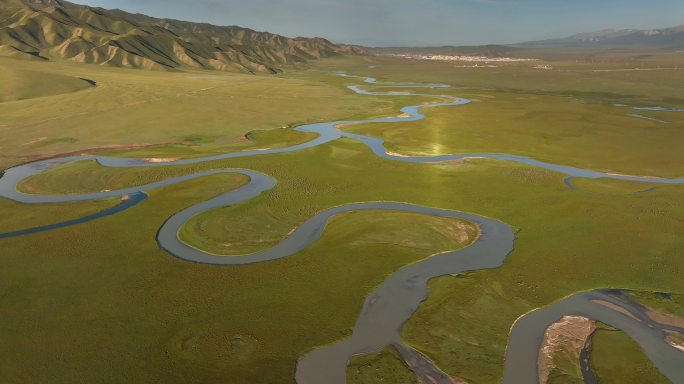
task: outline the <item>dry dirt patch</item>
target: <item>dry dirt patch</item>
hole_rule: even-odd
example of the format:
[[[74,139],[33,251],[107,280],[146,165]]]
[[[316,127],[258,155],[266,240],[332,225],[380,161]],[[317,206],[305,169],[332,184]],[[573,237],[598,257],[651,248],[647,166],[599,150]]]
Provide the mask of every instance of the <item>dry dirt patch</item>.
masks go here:
[[[563,353],[569,355],[574,359],[578,360],[582,349],[584,348],[590,335],[593,333],[596,328],[594,321],[585,317],[577,316],[570,316],[566,315],[557,322],[551,325],[546,329],[542,343],[539,351],[538,366],[539,380],[540,384],[546,384],[550,373],[555,366],[554,362],[554,358],[557,353]]]

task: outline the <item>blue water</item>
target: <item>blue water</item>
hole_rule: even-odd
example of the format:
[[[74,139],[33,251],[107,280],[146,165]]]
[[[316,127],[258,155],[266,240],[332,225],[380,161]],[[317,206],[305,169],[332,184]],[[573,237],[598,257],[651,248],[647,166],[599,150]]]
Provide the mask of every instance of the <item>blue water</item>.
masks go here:
[[[669,124],[669,122],[660,120],[653,118],[647,117],[642,115],[634,114],[627,114],[627,116],[629,116],[641,118],[650,120],[655,121],[662,123]]]
[[[570,181],[575,177],[572,176],[568,177],[563,180],[565,184],[565,185],[574,190],[585,193],[590,194],[599,195],[603,196],[603,194],[600,194],[581,190],[572,185]],[[653,187],[648,189],[640,191],[632,192],[633,196],[635,194],[649,192],[654,190],[658,187]]]
[[[653,107],[631,107],[631,109],[640,110],[659,111],[669,111],[684,112],[684,109],[673,108]]]
[[[580,362],[580,367],[583,378],[584,384],[599,384],[591,368],[589,361],[587,348],[582,348],[579,358]]]
[[[656,187],[653,187],[645,190],[633,192],[633,194],[643,193],[652,191],[656,189]]]
[[[130,195],[129,199],[123,201],[114,207],[106,209],[98,213],[77,219],[54,224],[32,228],[8,233],[0,234],[0,239],[24,235],[36,233],[50,230],[74,225],[90,221],[118,213],[136,205],[149,196],[142,192],[138,192]]]
[[[635,110],[658,111],[682,112],[684,112],[684,109],[673,108],[655,107],[631,107],[629,108]],[[662,123],[669,123],[669,122],[637,114],[626,114],[629,116],[646,119],[656,121]],[[630,107],[625,104],[613,104],[614,106],[623,107]]]
[[[659,111],[669,111],[680,112],[684,112],[684,109],[678,108],[674,108],[654,107],[630,107],[631,109],[638,110]],[[629,107],[629,105],[623,104],[613,104],[614,106],[621,107]]]
[[[501,384],[538,383],[537,359],[545,330],[566,315],[582,316],[608,325],[625,332],[642,347],[645,353],[663,375],[673,382],[679,384],[684,383],[684,353],[669,345],[665,340],[665,330],[684,333],[684,328],[658,323],[648,317],[646,308],[630,300],[622,291],[600,289],[587,292],[581,292],[563,299],[550,306],[534,310],[519,318],[511,329],[505,357],[505,373]],[[625,314],[600,304],[600,301],[609,303],[620,308],[630,315]]]
[[[584,191],[577,188],[573,186],[570,182],[573,178],[576,178],[573,176],[569,176],[571,177],[568,177],[563,180],[565,184],[565,185],[574,190],[588,194],[601,195],[596,193]]]

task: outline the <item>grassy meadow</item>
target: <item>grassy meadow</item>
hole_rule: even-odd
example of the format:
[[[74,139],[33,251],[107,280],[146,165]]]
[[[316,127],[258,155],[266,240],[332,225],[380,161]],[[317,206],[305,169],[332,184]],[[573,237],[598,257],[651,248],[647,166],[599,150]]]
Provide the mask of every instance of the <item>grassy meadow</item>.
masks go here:
[[[32,70],[25,70],[20,67],[12,68],[13,67],[0,66],[0,77],[3,81],[0,85],[0,102],[22,100],[71,93],[87,89],[94,86],[85,80],[76,77]]]
[[[316,122],[342,119],[352,116],[363,118],[391,114],[411,99],[380,98],[356,95],[345,89],[345,85],[353,80],[325,82],[314,79],[296,79],[288,74],[278,77],[262,75],[257,76],[213,71],[161,72],[105,67],[58,60],[39,62],[0,58],[0,75],[6,80],[0,90],[0,115],[0,169],[40,158],[57,156],[64,153],[93,153],[162,144],[150,157],[199,157],[231,151],[289,145],[312,140],[311,134],[284,129],[273,133],[261,131]],[[98,84],[92,86],[82,78]]]
[[[120,198],[109,198],[100,200],[69,203],[39,204],[24,204],[6,199],[0,199],[0,211],[3,213],[0,216],[0,234],[18,231],[26,229],[58,223],[83,217],[97,213],[121,203]]]
[[[591,344],[588,351],[588,355],[591,367],[598,382],[604,384],[637,383],[671,384],[670,380],[663,376],[648,358],[641,347],[625,333],[603,324],[597,323],[597,329],[591,337]]]
[[[634,110],[617,104],[630,106],[684,108],[683,72],[674,70],[675,63],[684,68],[684,54],[667,51],[653,52],[646,64],[653,68],[660,66],[673,69],[648,71],[613,71],[607,62],[610,54],[602,53],[605,63],[594,62],[554,61],[515,63],[492,63],[497,68],[458,68],[459,63],[373,58],[379,63],[376,68],[361,67],[348,72],[376,77],[379,81],[396,82],[436,82],[452,85],[449,89],[373,88],[378,91],[390,90],[467,97],[473,102],[465,106],[428,108],[421,111],[429,118],[413,122],[361,124],[344,127],[346,131],[382,138],[388,151],[409,155],[428,155],[492,153],[520,155],[547,162],[607,172],[664,177],[682,177],[680,144],[684,138],[684,112]],[[664,121],[668,124],[631,116],[627,114],[637,114]],[[532,68],[545,63],[559,69],[543,70]],[[575,57],[582,59],[588,52],[576,52]],[[615,58],[624,59],[625,54],[614,53]]]
[[[636,302],[646,306],[663,312],[663,313],[677,317],[684,318],[684,295],[679,294],[677,295],[664,294],[660,293],[659,294],[646,292],[627,292],[628,297]]]
[[[157,229],[170,214],[213,195],[204,189],[225,186],[231,175],[214,175],[223,181],[199,179],[149,192],[153,197],[122,213],[76,227],[2,241],[0,245],[11,255],[1,280],[24,287],[31,286],[31,294],[5,308],[22,331],[2,335],[7,339],[58,327],[62,333],[50,337],[74,354],[74,364],[94,352],[104,366],[78,367],[92,381],[113,373],[114,367],[144,361],[146,365],[124,372],[131,377],[154,378],[171,382],[191,377],[198,382],[212,382],[229,373],[236,383],[257,381],[290,382],[297,357],[316,346],[328,344],[348,335],[365,296],[392,271],[443,249],[421,249],[403,244],[391,235],[410,223],[382,223],[364,213],[352,213],[328,224],[321,239],[296,255],[272,262],[229,268],[196,265],[177,261],[158,248],[154,239]],[[515,249],[502,268],[431,280],[429,298],[404,328],[404,340],[425,353],[448,373],[475,382],[497,382],[502,372],[504,353],[509,327],[519,315],[578,291],[607,286],[662,291],[682,291],[682,207],[671,202],[682,197],[680,186],[662,186],[652,193],[639,195],[599,196],[576,192],[561,184],[564,175],[508,162],[482,159],[451,165],[405,164],[375,157],[365,146],[347,138],[291,153],[197,163],[193,171],[230,167],[255,169],[279,180],[274,188],[249,201],[220,210],[234,228],[256,228],[249,218],[260,210],[295,224],[328,207],[362,201],[397,201],[471,212],[501,220],[517,229]],[[109,348],[85,351],[65,341],[77,334],[89,340],[99,334],[99,329],[114,320],[126,325],[125,329],[115,328],[94,344],[107,343]],[[24,372],[38,354],[27,342],[11,344],[21,360],[11,360],[18,372]],[[49,296],[59,308],[45,309],[55,316],[68,312],[71,316],[35,319],[32,302]],[[31,274],[32,268],[18,268],[28,260],[42,261],[49,254],[50,263],[40,269],[55,276],[47,281]],[[105,304],[109,313],[122,311],[119,316],[93,319],[90,327],[69,321],[86,313],[96,316]],[[68,365],[53,363],[48,377],[70,376]],[[231,359],[229,352],[243,347],[252,352],[244,360]],[[102,277],[102,281],[59,278],[67,269],[77,276]],[[424,231],[420,236],[433,236],[431,244],[445,244],[440,231]],[[86,285],[93,288],[79,294],[85,302],[75,303],[71,298]],[[63,238],[68,247],[46,239]],[[160,166],[159,172],[176,175]],[[149,156],[141,149],[139,157]]]
[[[101,166],[94,160],[79,160],[62,165],[45,172],[41,172],[26,179],[17,186],[18,191],[29,194],[79,194],[100,192],[106,190],[116,190],[139,186],[198,172],[196,166],[192,164],[173,167],[143,167],[121,168],[116,167],[110,168]],[[236,181],[246,184],[249,179],[246,175],[236,175]],[[74,184],[74,179],[80,181]]]
[[[616,196],[629,195],[639,193],[650,193],[649,189],[657,190],[663,184],[625,180],[606,178],[598,178],[594,179],[588,178],[574,178],[569,181],[572,186],[582,191],[609,196]]]
[[[409,212],[397,212],[382,210],[364,210],[339,214],[329,221],[330,224],[340,221],[336,226],[335,234],[330,234],[333,240],[341,240],[346,238],[351,245],[378,244],[391,244],[428,251],[433,253],[449,250],[456,250],[468,245],[479,235],[476,226],[464,220],[448,217],[437,217]],[[266,207],[253,206],[246,212],[242,212],[239,218],[231,217],[229,207],[212,209],[193,216],[179,231],[179,238],[187,244],[214,254],[233,255],[248,254],[272,247],[288,235],[300,223],[289,221],[287,216],[281,218]],[[358,226],[363,226],[369,233],[358,232]]]
[[[349,332],[365,296],[389,274],[403,265],[422,259],[434,253],[464,246],[457,240],[438,233],[433,236],[427,231],[418,246],[406,243],[404,227],[413,225],[414,217],[372,212],[351,213],[337,217],[328,224],[322,239],[298,255],[277,261],[234,268],[217,268],[178,261],[159,249],[155,239],[156,231],[166,218],[178,210],[237,186],[232,175],[209,176],[150,191],[150,198],[121,214],[77,226],[29,236],[3,240],[2,249],[11,250],[6,283],[21,291],[30,286],[36,296],[50,297],[50,315],[40,320],[34,318],[37,308],[25,302],[26,297],[13,297],[4,307],[16,336],[2,335],[15,349],[3,363],[3,375],[8,380],[49,378],[54,382],[66,382],[76,377],[82,381],[118,380],[205,382],[222,381],[229,373],[235,382],[290,382],[297,357],[304,351],[343,338]],[[60,344],[65,354],[47,362],[45,370],[26,371],[29,363],[41,357]],[[43,267],[17,276],[16,264],[24,264],[26,256]],[[402,221],[387,229],[373,216]],[[81,367],[79,362],[93,358],[99,363]],[[442,218],[434,218],[435,222],[421,218],[434,227],[439,227]],[[366,216],[367,224],[355,222],[354,215]],[[298,186],[295,178],[284,186],[286,190]],[[61,331],[42,342],[45,332]],[[256,198],[262,202],[270,200],[267,193]],[[250,201],[232,208],[244,210]],[[58,277],[67,272],[80,278]],[[99,333],[103,326],[109,328],[106,336]],[[321,153],[300,159],[307,162]]]
[[[371,354],[352,357],[348,365],[346,375],[348,384],[367,384],[383,382],[398,384],[419,384],[418,379],[396,349],[392,346],[388,346],[381,350]]]
[[[154,238],[160,226],[173,213],[244,184],[246,178],[232,174],[216,174],[149,191],[150,198],[121,213],[71,227],[0,240],[0,316],[4,319],[0,334],[0,382],[135,382],[196,383],[292,383],[296,362],[304,353],[347,337],[366,296],[393,271],[431,255],[467,245],[475,233],[465,222],[414,214],[382,211],[350,212],[331,219],[319,240],[295,255],[271,262],[233,267],[208,266],[179,261],[160,249]],[[535,70],[530,63],[493,68],[454,68],[454,64],[379,58],[335,58],[316,61],[316,69],[271,77],[212,72],[159,72],[109,68],[57,61],[45,63],[0,59],[0,68],[29,70],[92,80],[98,85],[78,90],[65,85],[58,95],[35,93],[32,98],[0,103],[0,168],[66,152],[142,158],[189,158],[239,150],[289,145],[311,139],[313,135],[277,128],[319,121],[395,116],[402,106],[436,101],[429,97],[361,96],[344,89],[360,81],[328,74],[335,69],[376,77],[382,81],[431,81],[452,84],[453,89],[411,91],[469,97],[472,105],[427,109],[425,121],[349,126],[344,129],[384,138],[389,149],[403,153],[503,152],[583,168],[666,177],[682,176],[678,113],[642,111],[637,113],[672,122],[666,126],[628,116],[612,104],[682,106],[681,75],[669,70],[592,72],[610,65],[578,61],[598,52],[541,52],[557,71]],[[32,193],[80,193],[128,187],[210,169],[240,168],[258,171],[277,179],[277,186],[248,201],[196,215],[180,230],[181,239],[194,246],[227,255],[249,253],[272,245],[313,214],[337,205],[371,201],[396,201],[473,213],[500,220],[516,230],[515,248],[500,268],[437,278],[429,281],[429,297],[403,328],[403,340],[426,355],[445,372],[473,384],[499,382],[509,329],[518,316],[579,291],[605,287],[684,294],[684,228],[683,185],[659,185],[651,193],[631,194],[654,184],[600,179],[572,179],[575,187],[602,195],[577,192],[563,185],[564,174],[499,160],[470,159],[460,164],[413,164],[381,159],[355,140],[341,139],[297,152],[152,168],[104,168],[89,160],[63,165],[28,178],[18,189]],[[0,233],[79,217],[115,205],[117,198],[93,202],[29,205],[0,200]],[[348,374],[349,382],[374,383],[388,370],[411,382],[392,348],[353,359]],[[676,63],[673,53],[667,52],[643,60],[652,65]],[[626,346],[624,340],[605,338],[596,348]]]

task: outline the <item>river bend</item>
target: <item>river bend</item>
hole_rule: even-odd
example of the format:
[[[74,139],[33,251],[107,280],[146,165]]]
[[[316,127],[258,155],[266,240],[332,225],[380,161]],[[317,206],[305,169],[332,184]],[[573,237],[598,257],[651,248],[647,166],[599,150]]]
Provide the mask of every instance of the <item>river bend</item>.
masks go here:
[[[158,231],[157,240],[160,246],[174,256],[187,261],[218,265],[236,265],[268,261],[292,255],[315,241],[321,234],[328,219],[338,213],[364,209],[388,209],[462,218],[478,224],[482,234],[473,244],[461,250],[439,254],[402,268],[390,276],[366,298],[351,337],[333,345],[319,349],[303,357],[297,365],[296,378],[298,384],[344,384],[347,361],[355,354],[372,352],[390,344],[395,346],[421,379],[428,382],[451,384],[451,380],[419,353],[401,342],[400,329],[427,296],[426,282],[431,278],[466,271],[499,267],[513,247],[514,235],[510,227],[498,221],[471,214],[399,203],[361,203],[332,208],[317,214],[303,223],[285,239],[270,249],[243,256],[231,257],[212,255],[184,244],[177,237],[178,230],[192,216],[207,209],[235,204],[248,200],[275,186],[276,180],[257,172],[239,169],[225,169],[201,172],[135,187],[112,191],[75,195],[32,195],[19,192],[15,187],[25,178],[59,165],[78,160],[93,159],[106,167],[147,167],[188,164],[221,159],[288,152],[311,147],[343,137],[357,140],[370,148],[377,156],[397,161],[428,163],[472,157],[483,157],[513,161],[564,173],[570,177],[609,178],[669,184],[684,184],[684,178],[668,179],[615,175],[542,162],[524,157],[500,154],[476,154],[406,157],[386,154],[382,139],[343,132],[334,128],[338,124],[413,121],[425,118],[418,111],[420,107],[464,105],[470,102],[466,99],[443,95],[404,93],[391,93],[382,95],[445,97],[449,102],[404,107],[400,110],[409,118],[384,118],[361,121],[341,121],[304,125],[294,129],[318,133],[318,137],[309,142],[284,148],[248,151],[163,163],[149,163],[142,159],[93,156],[74,156],[39,161],[10,168],[0,178],[0,196],[23,203],[45,203],[83,201],[125,195],[135,196],[133,200],[108,210],[107,214],[116,213],[142,200],[144,191],[215,173],[232,172],[248,175],[250,182],[242,187],[186,209],[170,217]],[[684,354],[663,342],[663,327],[637,320],[591,301],[594,297],[611,298],[601,290],[572,296],[549,307],[535,311],[521,318],[512,329],[506,356],[504,383],[536,382],[536,359],[544,330],[565,314],[579,314],[624,330],[646,350],[648,356],[665,375],[676,383],[681,383],[684,376]],[[104,212],[64,223],[7,234],[15,236],[83,222],[105,216]],[[377,83],[373,78],[364,78],[365,83],[377,86],[445,88],[449,85],[433,84],[393,84]],[[348,86],[358,94],[375,95],[356,86]],[[636,307],[621,302],[620,306],[636,313]],[[354,77],[340,72],[341,76]]]

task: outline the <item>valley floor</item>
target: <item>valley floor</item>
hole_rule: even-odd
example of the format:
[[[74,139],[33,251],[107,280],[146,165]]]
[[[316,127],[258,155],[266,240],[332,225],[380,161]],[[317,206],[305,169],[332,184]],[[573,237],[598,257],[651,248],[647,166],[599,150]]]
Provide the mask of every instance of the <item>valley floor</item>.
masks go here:
[[[240,75],[213,71],[159,72],[101,67],[57,60],[45,63],[0,58],[0,70],[9,76],[30,77],[35,71],[52,87],[0,88],[0,169],[62,154],[172,160],[204,157],[230,152],[289,146],[313,140],[317,135],[292,129],[303,124],[397,116],[403,106],[445,101],[435,96],[358,95],[345,87],[363,84],[361,79],[336,76],[335,71],[377,78],[379,82],[442,83],[452,88],[421,89],[372,87],[367,90],[420,93],[469,98],[470,104],[422,109],[427,119],[411,122],[359,124],[342,127],[342,131],[384,139],[386,150],[404,155],[504,153],[601,172],[672,178],[684,177],[684,112],[638,110],[629,107],[684,108],[684,79],[673,71],[609,72],[607,64],[575,62],[576,56],[612,57],[617,61],[636,52],[550,51],[535,52],[554,66],[553,72],[533,69],[534,63],[512,63],[493,68],[457,68],[451,63],[384,58],[339,57],[316,61],[314,69],[271,76]],[[332,218],[317,241],[293,255],[270,262],[228,267],[189,263],[174,258],[158,246],[156,235],[161,225],[176,212],[247,184],[248,177],[224,172],[146,191],[151,197],[118,214],[69,227],[0,240],[0,318],[0,382],[173,382],[292,383],[298,358],[318,348],[348,338],[368,294],[400,267],[469,244],[476,236],[467,223],[412,213],[374,211],[346,213]],[[237,256],[271,247],[316,213],[345,204],[375,201],[401,202],[475,214],[500,221],[515,229],[514,249],[499,268],[438,277],[428,282],[429,295],[403,329],[402,340],[425,355],[448,375],[468,383],[498,383],[503,376],[505,351],[511,327],[520,316],[579,292],[600,288],[634,289],[633,300],[677,318],[684,318],[684,236],[684,186],[620,180],[575,178],[570,189],[564,184],[565,174],[509,161],[479,158],[436,164],[406,163],[380,158],[357,140],[342,138],[294,152],[209,161],[186,165],[109,168],[88,160],[61,165],[22,181],[17,190],[33,194],[78,194],[121,189],[203,171],[228,168],[254,170],[277,180],[276,186],[248,201],[195,215],[178,233],[184,242],[212,253]],[[644,375],[626,374],[623,383],[663,379],[636,343],[616,330],[598,327],[587,356],[599,383],[628,363]],[[85,202],[26,205],[0,198],[0,234],[82,217],[111,207],[120,202],[116,198]],[[349,383],[417,382],[392,347],[352,359],[346,372]],[[579,362],[562,355],[548,382],[575,382]],[[649,65],[668,65],[679,59],[664,50],[646,60]],[[669,124],[629,116],[634,112]],[[615,348],[632,352],[614,355]]]

